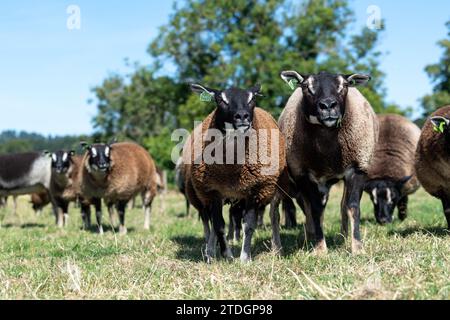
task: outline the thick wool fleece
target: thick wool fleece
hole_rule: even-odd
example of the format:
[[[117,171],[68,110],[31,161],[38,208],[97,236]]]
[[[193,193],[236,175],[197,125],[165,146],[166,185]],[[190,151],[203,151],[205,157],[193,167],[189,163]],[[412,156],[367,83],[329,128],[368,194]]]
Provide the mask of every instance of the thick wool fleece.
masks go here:
[[[72,159],[72,164],[69,170],[65,174],[61,174],[53,173],[50,188],[52,195],[57,199],[61,199],[69,202],[76,201],[79,196],[81,192],[80,185],[80,172],[82,165],[82,161],[83,157],[79,156],[73,156]]]
[[[80,172],[81,176],[81,192],[83,197],[90,200],[93,198],[103,198],[106,203],[115,203],[118,201],[127,201],[140,194],[145,192],[149,192],[152,198],[156,195],[157,185],[156,168],[153,160],[147,151],[139,145],[131,143],[118,143],[111,146],[111,168],[107,174],[95,173],[90,169],[88,159],[90,153],[86,153],[82,161],[83,167]]]
[[[186,191],[191,202],[196,207],[207,207],[214,198],[218,196],[223,199],[233,201],[245,199],[254,201],[256,206],[268,205],[277,191],[277,184],[280,176],[286,166],[284,138],[280,132],[276,123],[270,114],[259,108],[255,108],[252,128],[256,130],[258,146],[260,149],[264,138],[259,129],[266,129],[267,137],[267,142],[264,146],[265,150],[257,149],[272,159],[272,138],[272,129],[277,132],[278,140],[274,142],[278,149],[278,154],[274,156],[278,165],[275,171],[270,174],[265,174],[264,169],[268,167],[262,164],[258,156],[258,163],[249,163],[249,157],[255,156],[249,154],[249,145],[246,146],[246,158],[245,164],[206,164],[203,160],[196,164],[194,148],[198,147],[203,151],[210,143],[200,138],[209,129],[215,129],[215,111],[208,116],[194,131],[187,141],[183,153],[183,160],[186,172]]]
[[[436,197],[441,198],[450,196],[450,156],[449,143],[445,137],[444,133],[435,132],[430,119],[428,119],[423,128],[419,141],[416,154],[416,173],[420,182],[427,192]],[[450,106],[445,106],[433,113],[432,116],[440,116],[450,118]]]
[[[378,138],[379,128],[377,117],[369,103],[356,88],[349,88],[346,103],[346,109],[340,128],[331,129],[307,122],[302,106],[303,102],[303,91],[299,87],[290,98],[279,120],[280,130],[285,134],[287,149],[287,161],[290,173],[295,178],[310,174],[319,179],[331,179],[344,174],[345,170],[353,166],[364,172],[368,172]]]
[[[402,190],[402,195],[407,195],[416,191],[420,185],[415,173],[414,164],[415,154],[421,131],[416,125],[404,117],[392,114],[393,115],[379,115],[378,118],[380,126],[379,138],[375,153],[368,175],[368,180],[382,179],[386,178],[394,181],[398,181],[407,176],[413,177],[407,182]]]

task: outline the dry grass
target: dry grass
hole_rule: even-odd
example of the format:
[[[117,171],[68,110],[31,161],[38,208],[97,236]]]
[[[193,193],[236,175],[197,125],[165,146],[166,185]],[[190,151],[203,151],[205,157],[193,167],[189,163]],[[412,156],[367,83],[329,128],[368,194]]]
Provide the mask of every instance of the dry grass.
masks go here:
[[[71,209],[71,226],[66,230],[57,230],[48,207],[42,217],[36,217],[29,206],[27,197],[21,198],[18,216],[13,216],[9,208],[0,210],[3,222],[0,231],[0,298],[5,299],[261,299],[450,299],[450,234],[444,230],[445,223],[440,203],[420,190],[410,201],[410,217],[403,223],[398,222],[383,228],[375,224],[371,206],[366,195],[363,201],[363,217],[362,230],[367,254],[352,257],[347,245],[339,234],[339,205],[341,189],[335,188],[326,213],[325,223],[329,254],[323,258],[312,255],[303,235],[303,225],[296,230],[283,230],[281,238],[286,252],[281,259],[270,252],[270,226],[256,233],[253,246],[254,260],[250,265],[241,265],[239,261],[228,262],[220,260],[208,266],[202,260],[202,227],[196,216],[183,217],[184,201],[180,195],[171,192],[167,197],[166,213],[158,212],[158,201],[154,206],[151,232],[143,232],[143,213],[138,208],[127,214],[128,237],[121,237],[108,228],[103,236],[80,230],[81,224],[78,209]],[[239,247],[234,246],[234,253],[238,257]],[[303,222],[303,216],[299,213],[299,220]]]

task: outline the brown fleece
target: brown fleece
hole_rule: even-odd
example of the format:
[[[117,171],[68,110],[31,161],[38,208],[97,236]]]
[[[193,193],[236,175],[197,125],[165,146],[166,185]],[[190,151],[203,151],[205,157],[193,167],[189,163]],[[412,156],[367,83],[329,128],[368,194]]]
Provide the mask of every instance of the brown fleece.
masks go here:
[[[274,196],[277,189],[278,180],[286,165],[285,152],[285,143],[284,138],[280,132],[278,142],[279,152],[278,157],[279,165],[275,173],[267,175],[262,173],[263,166],[259,158],[257,163],[252,164],[248,162],[249,156],[249,149],[247,145],[246,150],[246,159],[245,164],[207,164],[202,160],[200,164],[193,164],[195,154],[193,150],[196,143],[194,137],[199,137],[198,133],[204,133],[209,129],[215,129],[215,110],[195,129],[193,133],[187,141],[183,150],[183,162],[185,163],[186,177],[186,191],[191,202],[197,209],[208,206],[214,198],[218,196],[223,199],[233,201],[248,199],[254,201],[255,205],[259,207],[268,204]],[[255,108],[252,128],[256,130],[257,138],[259,142],[263,138],[257,129],[264,129],[269,130],[267,136],[268,141],[266,152],[270,159],[271,153],[271,129],[279,130],[277,124],[270,114],[259,108]],[[200,141],[202,151],[205,147],[210,143],[205,141]],[[189,159],[188,150],[189,147],[191,151],[191,158]]]
[[[344,174],[345,170],[353,166],[362,171],[367,173],[375,148],[378,137],[379,127],[377,118],[371,106],[361,93],[355,88],[349,88],[346,103],[346,108],[340,129],[332,129],[307,122],[302,109],[303,99],[302,89],[298,88],[290,98],[279,120],[280,129],[286,137],[287,153],[287,161],[290,173],[295,179],[310,173],[316,178],[326,180],[335,178]]]
[[[79,175],[82,164],[82,156],[72,156],[72,163],[69,169],[66,173],[58,174],[52,171],[52,177],[50,187],[50,191],[57,201],[59,199],[69,202],[72,202],[77,200],[80,196],[81,191],[80,188],[80,175]]]
[[[449,145],[445,138],[445,134],[436,132],[433,129],[433,125],[428,118],[422,130],[417,149],[415,166],[418,179],[427,192],[436,197],[441,198],[449,198],[450,194],[450,154]],[[433,113],[432,116],[440,116],[450,118],[450,106],[445,106]]]
[[[147,151],[139,145],[132,143],[124,142],[111,145],[111,165],[110,169],[106,174],[93,172],[89,166],[89,153],[85,154],[82,161],[83,167],[80,173],[81,193],[85,199],[99,198],[103,198],[107,204],[113,204],[119,201],[128,201],[139,194],[149,193],[152,200],[156,194],[157,183],[155,163]]]
[[[420,185],[414,170],[414,163],[415,153],[421,132],[417,126],[406,118],[399,115],[390,114],[388,115],[379,115],[378,118],[380,126],[379,138],[374,157],[368,175],[368,180],[383,179],[389,179],[394,181],[398,181],[407,176],[413,176],[405,185],[402,190],[402,195],[407,195],[413,193],[418,189]]]

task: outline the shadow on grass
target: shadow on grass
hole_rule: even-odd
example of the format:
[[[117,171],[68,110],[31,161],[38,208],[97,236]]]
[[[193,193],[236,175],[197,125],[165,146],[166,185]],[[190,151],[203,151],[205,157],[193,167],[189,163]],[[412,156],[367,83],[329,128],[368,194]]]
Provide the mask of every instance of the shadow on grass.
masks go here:
[[[205,246],[205,241],[203,237],[201,237],[190,235],[185,236],[181,235],[179,236],[173,236],[170,240],[180,245],[179,249],[176,253],[176,258],[181,260],[185,260],[195,262],[200,262],[204,261],[202,253],[202,249],[203,251]],[[217,250],[218,254],[220,250]]]
[[[431,227],[427,228],[415,227],[411,227],[400,230],[390,230],[387,234],[391,236],[394,235],[398,235],[405,238],[414,235],[418,234],[427,235],[432,235],[438,237],[446,237],[450,236],[450,232],[448,229],[441,227]]]
[[[113,233],[119,233],[119,227],[114,227],[110,225],[103,224],[103,229],[104,233],[110,232]],[[97,225],[93,224],[86,230],[86,232],[95,233],[99,234]],[[137,230],[133,227],[127,227],[127,231],[128,233],[132,233],[136,231]],[[80,229],[85,230],[83,227]]]
[[[45,228],[49,226],[45,224],[35,223],[26,223],[21,225],[8,223],[9,224],[2,225],[2,228],[8,229],[15,228],[27,229],[40,228]]]

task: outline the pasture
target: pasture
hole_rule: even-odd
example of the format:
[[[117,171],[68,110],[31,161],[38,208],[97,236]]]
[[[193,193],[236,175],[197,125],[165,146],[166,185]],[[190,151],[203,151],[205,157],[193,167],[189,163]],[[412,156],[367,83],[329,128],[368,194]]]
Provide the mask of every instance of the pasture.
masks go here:
[[[325,216],[325,229],[329,252],[327,256],[314,256],[304,239],[302,223],[297,230],[282,230],[283,256],[279,257],[269,251],[271,235],[268,212],[265,217],[266,229],[255,232],[253,247],[253,262],[243,266],[237,258],[232,263],[220,259],[209,266],[202,261],[203,230],[195,210],[191,210],[191,217],[184,217],[184,197],[173,191],[166,196],[166,210],[162,214],[159,210],[159,195],[153,207],[150,232],[144,232],[142,209],[127,211],[126,222],[129,232],[127,236],[120,236],[108,224],[108,215],[104,209],[105,234],[101,237],[93,231],[80,231],[81,221],[78,209],[71,209],[69,229],[61,230],[56,227],[49,207],[37,218],[28,203],[29,197],[19,198],[19,216],[12,215],[12,205],[0,210],[2,225],[0,232],[0,299],[450,299],[450,233],[444,229],[445,221],[440,202],[427,195],[422,189],[410,198],[409,217],[403,224],[396,220],[392,225],[381,227],[375,223],[369,198],[365,194],[362,204],[362,231],[366,253],[353,257],[339,233],[340,219],[339,206],[342,188],[336,187],[332,191]],[[233,245],[234,257],[239,255],[239,245]],[[298,212],[299,223],[304,221],[303,214]]]

